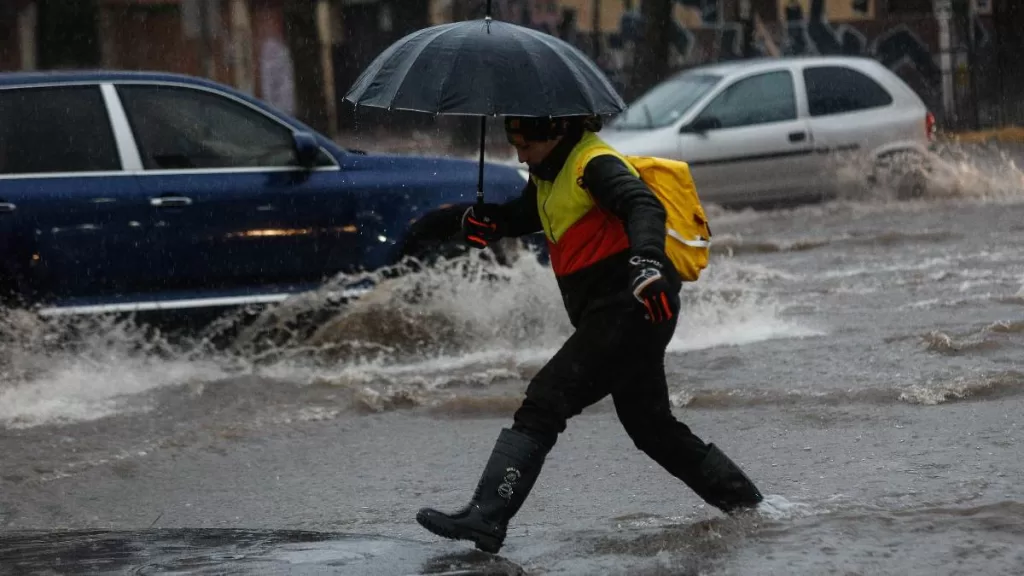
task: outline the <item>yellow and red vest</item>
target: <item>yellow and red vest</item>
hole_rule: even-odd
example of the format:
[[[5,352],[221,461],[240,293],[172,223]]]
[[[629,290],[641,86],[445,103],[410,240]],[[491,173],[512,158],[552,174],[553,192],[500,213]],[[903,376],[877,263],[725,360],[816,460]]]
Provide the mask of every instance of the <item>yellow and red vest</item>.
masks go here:
[[[603,154],[611,154],[621,159],[631,172],[639,177],[635,168],[594,133],[586,131],[579,142],[574,146],[554,181],[542,180],[531,174],[531,179],[537,190],[537,206],[547,241],[552,269],[556,276],[568,275],[606,258],[629,248],[629,240],[623,224],[615,215],[598,206],[588,191],[581,186],[583,170],[591,158]]]

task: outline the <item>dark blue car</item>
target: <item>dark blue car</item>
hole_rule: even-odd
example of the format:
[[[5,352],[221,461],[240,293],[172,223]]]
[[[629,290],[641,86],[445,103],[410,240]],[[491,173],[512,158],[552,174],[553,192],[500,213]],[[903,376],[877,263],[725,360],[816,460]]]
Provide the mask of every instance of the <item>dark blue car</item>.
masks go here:
[[[445,243],[438,230],[454,233],[463,206],[474,201],[478,164],[467,160],[371,154],[345,149],[307,126],[248,95],[208,80],[164,73],[100,72],[0,74],[0,289],[6,297],[34,306],[42,315],[194,308],[279,301],[293,293],[316,288],[335,274],[378,269]],[[524,170],[489,163],[484,174],[488,201],[505,201],[519,194],[527,178]]]

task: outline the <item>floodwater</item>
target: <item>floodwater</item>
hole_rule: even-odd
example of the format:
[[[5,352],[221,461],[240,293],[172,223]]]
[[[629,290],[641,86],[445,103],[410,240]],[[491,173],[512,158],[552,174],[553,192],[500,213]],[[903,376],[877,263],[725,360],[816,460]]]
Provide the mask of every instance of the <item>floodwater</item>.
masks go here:
[[[24,312],[3,315],[0,406],[0,573],[25,574],[636,574],[1024,574],[1024,361],[1024,178],[1013,166],[980,170],[954,163],[953,175],[924,198],[899,202],[875,191],[821,205],[765,212],[711,210],[715,254],[702,280],[684,288],[685,310],[667,362],[676,415],[739,462],[768,498],[757,514],[731,519],[715,511],[634,448],[605,400],[569,423],[498,556],[435,537],[414,523],[419,506],[457,508],[468,499],[500,428],[507,425],[529,379],[570,332],[550,271],[526,256],[505,269],[475,259],[386,281],[365,298],[333,311],[316,295],[285,303],[232,332],[227,346],[212,347],[204,336],[175,340],[119,320],[43,322]],[[302,318],[309,310],[322,313],[312,326]]]

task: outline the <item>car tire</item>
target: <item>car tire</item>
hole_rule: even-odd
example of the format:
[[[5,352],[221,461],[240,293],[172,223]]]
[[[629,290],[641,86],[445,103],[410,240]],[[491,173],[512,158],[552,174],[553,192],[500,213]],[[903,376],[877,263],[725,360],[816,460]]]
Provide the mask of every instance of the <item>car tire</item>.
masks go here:
[[[911,150],[903,150],[888,153],[876,159],[868,181],[871,186],[878,187],[889,192],[898,200],[910,200],[922,197],[927,193],[929,179],[928,177],[929,167],[927,159],[918,152]]]
[[[927,193],[927,178],[923,172],[916,170],[902,176],[896,188],[896,196],[898,200],[909,200],[921,198]]]

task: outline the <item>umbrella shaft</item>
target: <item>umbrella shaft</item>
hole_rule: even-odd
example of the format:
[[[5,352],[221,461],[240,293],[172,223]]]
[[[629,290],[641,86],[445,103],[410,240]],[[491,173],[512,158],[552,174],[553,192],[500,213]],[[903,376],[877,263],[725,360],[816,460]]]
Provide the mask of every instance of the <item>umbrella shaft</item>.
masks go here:
[[[481,116],[480,137],[479,167],[478,178],[477,200],[479,204],[483,204],[483,187],[484,165],[484,155],[486,134],[487,116]]]

